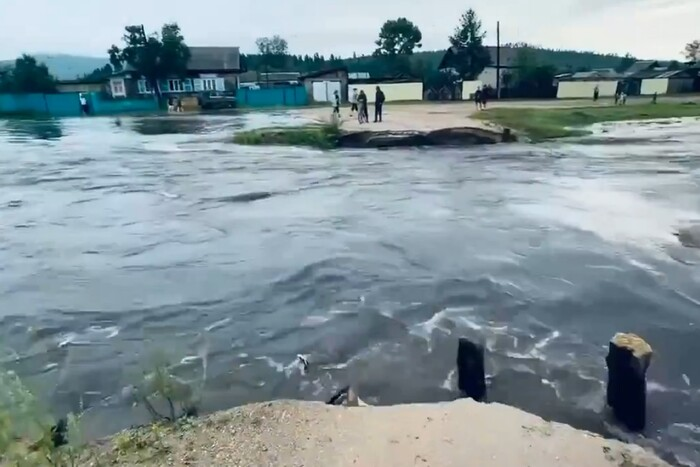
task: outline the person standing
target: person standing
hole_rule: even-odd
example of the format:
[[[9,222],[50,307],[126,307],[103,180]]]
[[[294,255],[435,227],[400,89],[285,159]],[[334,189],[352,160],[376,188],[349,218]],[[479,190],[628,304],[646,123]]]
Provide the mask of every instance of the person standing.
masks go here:
[[[382,122],[383,105],[385,101],[385,96],[383,92],[379,86],[376,87],[375,104],[375,118],[374,123]]]
[[[599,98],[600,90],[598,85],[596,85],[594,89],[594,91],[593,98],[594,102],[597,102]]]
[[[477,111],[481,109],[482,93],[481,87],[477,88],[474,94],[474,100]]]
[[[364,90],[359,91],[358,100],[359,106],[358,119],[360,124],[369,122],[368,117],[368,99],[366,94]]]
[[[82,114],[87,116],[90,112],[89,106],[87,100],[87,99],[84,93],[80,93],[79,96],[79,100]]]
[[[358,116],[358,120],[360,124],[369,122],[368,117],[368,101],[366,93],[362,89],[358,96],[359,109]]]
[[[336,90],[333,95],[333,114],[337,116],[338,117],[340,117],[340,99],[339,92]]]
[[[353,112],[358,112],[359,114],[358,103],[358,97],[359,97],[358,93],[357,88],[354,88],[350,99],[351,107],[350,114],[351,118],[353,116]]]

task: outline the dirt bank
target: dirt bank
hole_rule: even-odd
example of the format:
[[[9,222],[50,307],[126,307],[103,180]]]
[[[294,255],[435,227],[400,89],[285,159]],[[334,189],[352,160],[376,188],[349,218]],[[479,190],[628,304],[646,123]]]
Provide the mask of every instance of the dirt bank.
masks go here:
[[[319,403],[283,401],[249,405],[188,422],[176,429],[164,428],[153,434],[153,428],[144,429],[140,434],[128,433],[120,434],[93,452],[101,462],[124,464],[221,466],[388,467],[425,466],[442,467],[487,466],[530,466],[534,467],[565,466],[607,467],[614,466],[635,467],[668,465],[640,447],[603,439],[596,435],[576,430],[566,425],[546,422],[539,417],[499,404],[486,405],[463,399],[450,403],[380,407],[334,407]]]

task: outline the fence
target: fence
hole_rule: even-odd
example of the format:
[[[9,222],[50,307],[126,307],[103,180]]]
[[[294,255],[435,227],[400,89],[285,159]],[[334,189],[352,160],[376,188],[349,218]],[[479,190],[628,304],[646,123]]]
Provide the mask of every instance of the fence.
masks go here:
[[[55,117],[63,117],[80,116],[82,113],[80,105],[79,93],[60,93],[58,94],[0,94],[0,114],[21,114],[44,115]],[[157,101],[153,99],[111,99],[103,97],[98,93],[87,93],[86,95],[92,115],[105,115],[134,112],[150,112],[159,110]]]
[[[277,87],[257,89],[243,88],[238,89],[237,94],[237,105],[241,107],[268,107],[291,106],[301,106],[308,105],[308,98],[306,90],[303,86],[285,86],[283,87]]]

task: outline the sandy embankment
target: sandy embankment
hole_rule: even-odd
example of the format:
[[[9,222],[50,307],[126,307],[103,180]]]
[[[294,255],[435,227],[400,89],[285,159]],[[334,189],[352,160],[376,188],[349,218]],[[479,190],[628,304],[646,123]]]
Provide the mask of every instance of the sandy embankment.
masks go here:
[[[483,129],[495,129],[485,122],[470,117],[476,111],[472,103],[466,102],[464,103],[437,103],[395,104],[387,103],[382,123],[359,124],[356,117],[350,118],[349,113],[349,108],[345,107],[341,110],[342,128],[347,131],[430,131],[449,128],[469,127]],[[329,121],[332,109],[328,107],[316,107],[300,110],[304,117],[321,122]],[[370,104],[369,112],[373,113],[373,108]],[[374,115],[370,115],[371,122]]]
[[[282,401],[245,406],[199,419],[162,438],[162,454],[143,462],[152,465],[341,467],[405,467],[409,466],[460,467],[474,466],[483,467],[613,466],[636,467],[669,465],[640,447],[609,440],[560,424],[547,422],[536,416],[499,404],[482,404],[463,399],[449,403],[379,407],[336,407],[318,403]],[[141,456],[121,453],[118,464],[137,464]],[[102,460],[117,461],[113,456]]]

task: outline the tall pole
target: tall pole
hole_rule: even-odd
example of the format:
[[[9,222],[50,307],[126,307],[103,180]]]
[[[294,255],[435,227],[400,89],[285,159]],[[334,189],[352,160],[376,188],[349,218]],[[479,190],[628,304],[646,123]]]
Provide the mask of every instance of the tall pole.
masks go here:
[[[500,49],[500,20],[497,23],[497,52],[496,56],[497,86],[497,99],[500,99],[501,95],[501,82]]]

